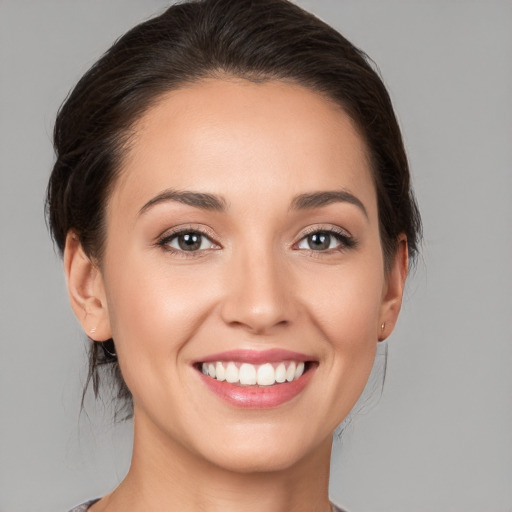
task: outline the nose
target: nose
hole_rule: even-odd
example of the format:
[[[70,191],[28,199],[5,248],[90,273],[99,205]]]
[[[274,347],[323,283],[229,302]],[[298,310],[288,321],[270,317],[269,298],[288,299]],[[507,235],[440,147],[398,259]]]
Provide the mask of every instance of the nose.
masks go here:
[[[226,278],[227,282],[226,293],[221,308],[221,315],[225,323],[233,327],[239,327],[253,334],[269,334],[277,329],[288,326],[297,319],[298,305],[294,299],[293,288],[293,280],[287,268],[286,262],[272,254],[272,250],[248,251],[233,256]]]

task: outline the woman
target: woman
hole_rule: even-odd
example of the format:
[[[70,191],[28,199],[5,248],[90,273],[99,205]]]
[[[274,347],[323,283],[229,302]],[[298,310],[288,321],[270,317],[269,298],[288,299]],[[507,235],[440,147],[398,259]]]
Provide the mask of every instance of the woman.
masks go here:
[[[125,479],[111,494],[73,509],[97,512],[172,510],[335,511],[327,495],[332,434],[360,396],[372,368],[377,342],[387,338],[397,322],[408,266],[416,254],[420,225],[401,137],[387,92],[363,54],[327,25],[285,0],[207,0],[180,4],[129,31],[83,77],[60,110],[55,127],[56,162],[48,187],[48,213],[53,236],[62,253],[72,307],[91,341],[90,376],[97,394],[101,367],[114,372],[120,401],[134,414],[133,462]]]

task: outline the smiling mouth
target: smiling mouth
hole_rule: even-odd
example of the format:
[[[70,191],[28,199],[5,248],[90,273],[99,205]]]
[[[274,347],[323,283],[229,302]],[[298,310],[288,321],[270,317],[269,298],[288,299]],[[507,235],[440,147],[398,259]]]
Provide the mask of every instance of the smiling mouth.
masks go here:
[[[296,381],[305,373],[309,371],[316,362],[310,361],[295,361],[268,362],[261,364],[253,364],[244,362],[230,361],[202,362],[195,365],[196,369],[212,379],[220,382],[224,382],[242,387],[250,386],[255,387],[267,387],[289,383]]]

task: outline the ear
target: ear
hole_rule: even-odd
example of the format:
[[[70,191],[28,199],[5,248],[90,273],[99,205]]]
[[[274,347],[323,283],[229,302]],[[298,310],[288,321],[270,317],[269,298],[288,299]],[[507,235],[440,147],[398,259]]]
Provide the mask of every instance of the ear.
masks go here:
[[[87,335],[95,341],[104,341],[112,337],[103,277],[97,265],[86,255],[76,234],[70,231],[66,238],[64,253],[64,265],[68,291],[72,308]]]
[[[386,279],[386,283],[383,292],[379,325],[377,326],[378,332],[377,340],[381,341],[385,340],[392,332],[396,324],[401,307],[404,287],[408,272],[408,249],[406,236],[403,234],[398,238],[396,251],[391,266],[387,272]]]

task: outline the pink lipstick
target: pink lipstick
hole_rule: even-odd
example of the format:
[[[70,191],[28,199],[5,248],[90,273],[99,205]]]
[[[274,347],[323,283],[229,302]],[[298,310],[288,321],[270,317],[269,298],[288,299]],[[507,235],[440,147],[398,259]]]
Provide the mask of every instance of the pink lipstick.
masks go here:
[[[237,407],[248,408],[267,408],[276,407],[289,401],[299,395],[311,379],[318,364],[312,357],[296,352],[280,349],[273,349],[264,351],[246,350],[234,350],[209,355],[193,364],[200,374],[200,378],[207,388],[225,401]]]

